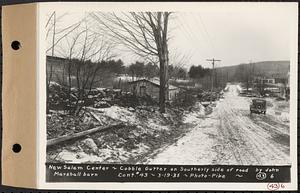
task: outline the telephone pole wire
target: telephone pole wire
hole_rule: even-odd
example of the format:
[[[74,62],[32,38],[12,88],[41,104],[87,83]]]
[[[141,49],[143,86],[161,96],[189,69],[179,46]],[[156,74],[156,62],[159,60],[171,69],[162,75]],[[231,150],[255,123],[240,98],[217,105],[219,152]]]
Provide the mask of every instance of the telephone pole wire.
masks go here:
[[[213,59],[207,59],[207,61],[211,61],[212,63],[212,83],[211,92],[210,101],[210,105],[212,102],[212,98],[213,88],[214,82],[213,84],[214,76],[214,66],[216,61],[222,61],[217,59],[211,58]]]

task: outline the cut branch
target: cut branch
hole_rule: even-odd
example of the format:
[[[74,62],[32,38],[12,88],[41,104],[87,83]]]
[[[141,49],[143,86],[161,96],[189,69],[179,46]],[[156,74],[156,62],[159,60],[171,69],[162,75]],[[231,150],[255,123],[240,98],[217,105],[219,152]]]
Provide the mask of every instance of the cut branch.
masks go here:
[[[71,135],[67,135],[60,137],[48,140],[47,141],[47,147],[51,147],[51,146],[60,144],[61,143],[68,142],[66,141],[77,139],[85,136],[91,134],[98,132],[102,132],[110,129],[114,129],[119,128],[124,126],[124,124],[120,123],[118,124],[117,124],[106,126],[102,126],[98,127],[88,130],[77,133]]]

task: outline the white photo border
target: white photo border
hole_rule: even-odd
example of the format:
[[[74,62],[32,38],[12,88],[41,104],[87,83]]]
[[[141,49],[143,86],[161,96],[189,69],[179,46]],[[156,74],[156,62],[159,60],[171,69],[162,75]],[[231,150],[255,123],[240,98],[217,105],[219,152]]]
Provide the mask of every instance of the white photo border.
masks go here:
[[[37,51],[38,55],[37,74],[37,114],[37,144],[39,144],[37,152],[37,180],[38,188],[47,189],[88,190],[86,189],[105,190],[234,190],[247,191],[251,190],[256,191],[267,190],[267,183],[210,183],[180,182],[176,183],[170,182],[166,183],[162,182],[126,182],[110,183],[106,182],[88,183],[69,183],[65,182],[61,183],[52,183],[46,182],[46,126],[46,63],[45,32],[44,30],[46,13],[55,10],[71,11],[74,12],[84,9],[88,11],[113,11],[149,11],[166,10],[191,12],[196,11],[206,11],[212,9],[216,11],[219,9],[224,11],[224,6],[226,6],[226,10],[233,10],[237,8],[242,9],[247,9],[259,6],[262,10],[264,7],[273,8],[278,8],[279,5],[282,9],[288,9],[292,18],[291,22],[290,67],[290,108],[290,136],[290,150],[292,167],[291,168],[291,183],[285,183],[285,190],[297,190],[297,108],[298,68],[298,62],[297,58],[298,48],[298,6],[297,2],[290,2],[286,3],[280,2],[228,2],[161,2],[91,2],[79,2],[75,3],[65,2],[52,2],[50,3],[38,3],[38,8],[37,13],[38,17],[38,32]]]

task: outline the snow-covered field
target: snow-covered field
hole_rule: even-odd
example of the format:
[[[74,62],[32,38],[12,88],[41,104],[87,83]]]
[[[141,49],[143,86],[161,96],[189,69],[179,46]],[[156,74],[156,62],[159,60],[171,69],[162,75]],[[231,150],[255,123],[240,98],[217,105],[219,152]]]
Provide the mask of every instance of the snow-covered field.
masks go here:
[[[195,116],[194,111],[185,121],[193,125],[192,131],[188,133],[174,144],[161,150],[156,156],[148,160],[146,163],[155,164],[215,164],[250,165],[282,165],[290,163],[289,156],[289,124],[288,120],[282,121],[282,116],[288,117],[288,105],[281,104],[281,110],[285,111],[280,114],[275,112],[279,102],[273,101],[273,107],[267,110],[267,114],[254,114],[250,115],[249,108],[250,98],[242,97],[238,96],[239,85],[229,85],[228,93],[226,92],[224,100],[220,101],[214,108],[213,113],[204,118],[200,116]]]

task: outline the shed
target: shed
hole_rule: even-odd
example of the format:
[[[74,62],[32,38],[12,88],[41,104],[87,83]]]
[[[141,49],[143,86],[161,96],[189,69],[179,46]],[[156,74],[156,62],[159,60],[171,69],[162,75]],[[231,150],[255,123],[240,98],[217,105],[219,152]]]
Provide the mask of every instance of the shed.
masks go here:
[[[144,79],[140,79],[135,81],[129,82],[130,87],[130,91],[138,96],[149,96],[153,98],[154,99],[159,100],[159,95],[160,81],[157,79],[150,79],[152,80]],[[169,84],[168,89],[166,93],[166,100],[170,100],[170,101],[174,100],[177,96],[179,92],[180,89],[179,88]]]

